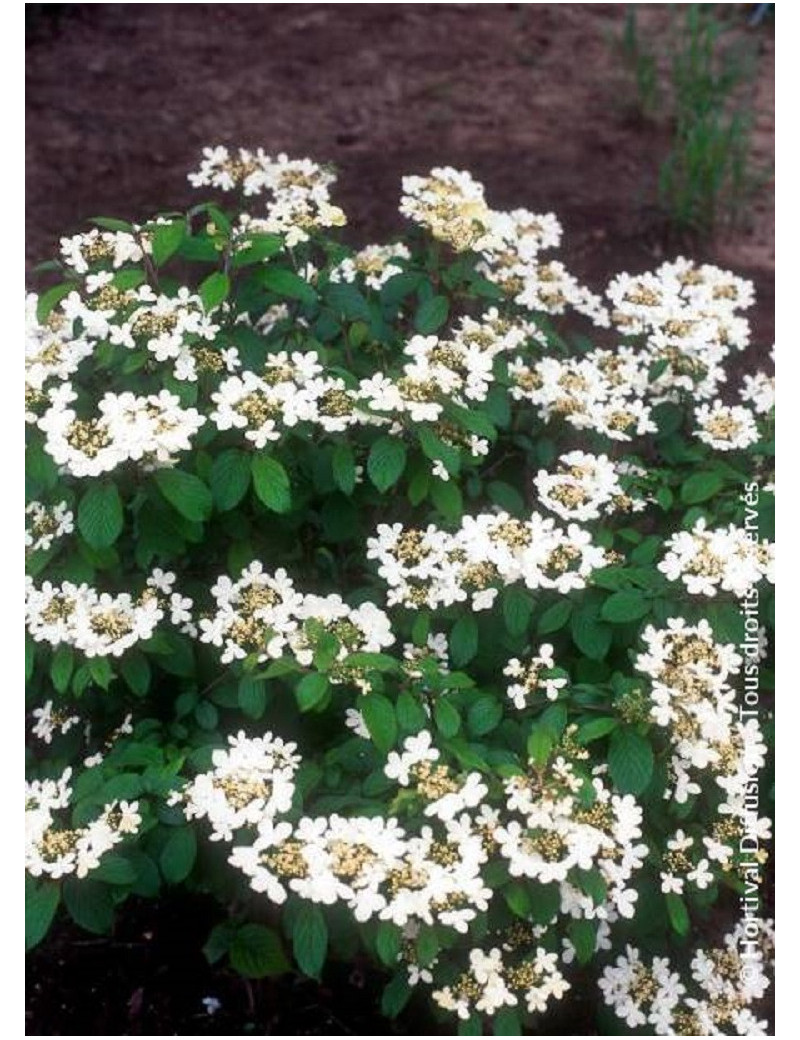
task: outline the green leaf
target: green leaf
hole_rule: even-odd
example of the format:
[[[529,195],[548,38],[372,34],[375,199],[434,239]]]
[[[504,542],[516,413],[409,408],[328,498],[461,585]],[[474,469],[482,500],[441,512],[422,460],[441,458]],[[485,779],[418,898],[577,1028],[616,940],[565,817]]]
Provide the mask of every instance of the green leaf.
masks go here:
[[[688,934],[691,926],[688,910],[684,901],[677,893],[670,892],[665,894],[665,901],[670,922],[675,932],[679,935],[684,936]]]
[[[429,482],[430,496],[437,510],[447,519],[453,521],[458,521],[463,513],[463,499],[460,489],[455,481],[446,481],[436,478],[431,478]]]
[[[97,868],[92,871],[92,879],[116,885],[129,885],[136,881],[136,870],[130,861],[123,856],[111,852],[103,855]]]
[[[531,731],[527,739],[527,750],[529,757],[538,767],[542,767],[546,764],[556,740],[554,734],[548,727],[537,725]]]
[[[36,645],[33,639],[26,633],[25,642],[25,678],[26,682],[30,681],[35,666],[36,650]]]
[[[470,706],[467,716],[467,727],[474,736],[482,736],[494,730],[499,724],[503,715],[503,707],[496,697],[487,694],[482,696]]]
[[[388,922],[379,922],[375,939],[376,950],[382,963],[392,969],[397,963],[403,940],[402,932],[398,927]]]
[[[528,885],[518,881],[513,881],[502,891],[507,904],[513,913],[518,917],[525,919],[530,914],[532,906],[530,888]]]
[[[608,886],[603,876],[597,868],[590,869],[575,869],[575,879],[579,888],[584,892],[591,897],[597,907],[607,899]]]
[[[204,309],[208,313],[221,304],[228,296],[230,289],[230,280],[228,275],[217,271],[209,275],[199,286],[198,293],[202,301]]]
[[[209,701],[203,700],[194,708],[194,716],[199,726],[203,729],[209,731],[213,730],[217,727],[219,720],[219,714],[215,705]]]
[[[370,693],[358,700],[358,706],[371,737],[378,749],[384,752],[388,751],[395,743],[397,735],[397,723],[393,705],[386,697],[374,693]]]
[[[491,501],[514,516],[519,516],[525,513],[525,501],[517,489],[506,482],[497,480],[489,482],[487,489]]]
[[[431,965],[438,955],[440,951],[440,946],[437,934],[436,929],[430,926],[422,925],[416,940],[416,961],[423,967],[427,967]]]
[[[236,931],[230,944],[229,953],[231,966],[241,975],[247,978],[260,978],[282,974],[290,970],[290,965],[284,952],[281,940],[275,931],[260,924],[251,923],[243,926]]]
[[[101,549],[113,545],[122,531],[124,522],[123,507],[116,485],[109,483],[93,482],[82,497],[79,503],[77,517],[78,528],[83,538],[92,548]]]
[[[431,296],[430,300],[426,300],[419,308],[414,319],[414,326],[417,332],[424,336],[429,336],[441,328],[446,320],[449,309],[446,296]]]
[[[537,884],[535,887],[530,916],[534,923],[548,926],[554,915],[558,913],[561,901],[560,892],[560,887],[556,882],[547,884]]]
[[[32,884],[26,885],[25,898],[25,949],[29,950],[38,944],[44,937],[49,929],[58,906],[60,897],[59,886],[51,881],[36,885]]]
[[[68,878],[63,884],[62,895],[67,910],[74,921],[82,928],[95,934],[106,934],[113,924],[113,902],[108,888],[103,883],[87,879]]]
[[[304,902],[299,907],[294,917],[292,934],[293,950],[296,962],[303,973],[314,978],[318,978],[325,960],[328,941],[328,931],[325,919],[319,906]]]
[[[238,703],[244,714],[253,719],[258,719],[262,717],[266,708],[266,687],[263,681],[246,676],[240,680],[238,688]]]
[[[283,241],[280,236],[267,234],[248,234],[247,239],[251,244],[246,248],[237,251],[232,258],[231,263],[232,268],[241,268],[261,261],[270,257],[281,251],[283,247]]]
[[[186,234],[187,228],[185,219],[181,219],[164,225],[156,225],[150,230],[152,245],[152,255],[154,263],[160,268],[180,247]]]
[[[342,441],[336,445],[331,458],[332,471],[334,480],[338,488],[346,495],[351,495],[356,485],[356,467],[352,449],[348,442]]]
[[[503,612],[506,628],[511,635],[517,636],[521,635],[527,630],[533,610],[533,601],[531,596],[523,589],[516,585],[511,585],[504,590],[502,600]]]
[[[417,430],[420,446],[424,454],[433,461],[441,461],[451,475],[458,474],[460,467],[460,452],[458,448],[446,443],[436,436],[428,426],[418,426]]]
[[[680,491],[681,501],[686,504],[696,504],[707,500],[716,494],[725,485],[724,477],[717,471],[702,471],[691,475],[682,483]]]
[[[379,491],[386,491],[398,481],[405,467],[407,454],[405,445],[399,438],[386,436],[381,438],[373,444],[370,450],[367,462],[367,472],[372,482]]]
[[[211,492],[198,476],[176,469],[161,469],[156,472],[155,481],[163,496],[177,512],[190,521],[200,522],[208,518],[213,508],[213,500]]]
[[[229,951],[235,935],[238,930],[237,925],[232,920],[226,920],[212,928],[207,940],[202,949],[209,964],[214,964],[221,960]]]
[[[567,929],[569,937],[575,949],[578,962],[582,965],[588,964],[594,956],[596,945],[596,922],[589,920],[575,920],[570,922]]]
[[[434,703],[434,717],[437,727],[444,737],[448,738],[454,736],[458,731],[460,727],[460,717],[458,711],[445,697],[439,696]]]
[[[327,672],[335,663],[341,649],[341,644],[334,634],[323,629],[319,634],[315,635],[314,643],[313,664],[318,671]]]
[[[389,1018],[395,1018],[403,1009],[410,999],[412,991],[407,979],[406,968],[395,974],[384,990],[381,999],[381,1013]]]
[[[619,723],[617,719],[609,717],[598,717],[581,724],[575,737],[579,743],[585,744],[589,743],[606,735],[618,727]]]
[[[172,829],[169,837],[163,847],[159,859],[160,867],[165,880],[174,884],[181,882],[188,876],[194,865],[197,852],[197,843],[194,829],[189,825]]]
[[[631,727],[620,727],[613,732],[610,740],[608,761],[611,776],[617,788],[624,794],[641,794],[648,785],[652,776],[654,764],[653,752],[649,742]]]
[[[235,449],[229,449],[216,456],[212,465],[209,477],[211,491],[215,505],[221,513],[232,509],[239,504],[246,494],[250,483],[250,458],[246,453]]]
[[[291,494],[289,477],[284,467],[278,460],[267,454],[261,453],[254,456],[252,463],[252,473],[255,490],[258,497],[262,503],[275,512],[282,513],[288,512],[291,508]]]
[[[326,301],[333,310],[340,316],[352,321],[360,319],[369,323],[371,314],[368,302],[353,284],[341,283],[330,283],[325,290]]]
[[[610,626],[599,621],[593,611],[584,609],[578,609],[571,614],[571,630],[574,641],[583,654],[593,660],[603,660],[607,654],[611,644],[612,632]]]
[[[415,318],[415,326],[418,333],[425,335],[435,333],[447,321],[449,310],[449,304],[447,298],[440,295],[436,295],[427,300],[420,305]]]
[[[53,657],[50,668],[50,677],[54,687],[58,693],[64,694],[68,688],[74,665],[74,656],[72,651],[69,647],[61,646],[56,651]]]
[[[282,268],[268,268],[261,276],[262,284],[268,289],[278,295],[296,299],[308,304],[313,304],[317,297],[315,292],[311,286],[299,276],[293,272]]]
[[[420,731],[426,724],[427,716],[417,697],[411,692],[404,690],[398,695],[396,706],[396,714],[399,725],[404,732],[414,734]]]
[[[147,657],[135,650],[129,650],[121,657],[119,665],[121,674],[132,691],[140,697],[145,696],[149,689],[151,678],[151,670]]]
[[[566,625],[571,615],[573,606],[571,601],[565,598],[555,602],[540,615],[537,624],[537,633],[543,635],[558,631]]]
[[[296,698],[301,711],[307,711],[319,704],[325,696],[329,687],[329,679],[324,675],[315,672],[305,675],[296,688]]]
[[[107,657],[90,658],[87,662],[88,670],[94,682],[104,689],[108,689],[113,677],[111,665]]]
[[[461,616],[455,624],[450,634],[449,643],[450,658],[456,667],[462,667],[475,657],[478,649],[479,636],[477,622],[473,614],[469,613]]]
[[[92,223],[100,227],[108,230],[117,231],[132,232],[132,225],[128,222],[115,218],[102,216],[88,217],[88,223]]]
[[[71,282],[66,282],[58,285],[51,288],[40,295],[37,302],[36,314],[38,322],[44,322],[50,314],[54,308],[65,296],[76,288],[75,284]]]
[[[474,1013],[466,1020],[459,1019],[457,1029],[459,1035],[483,1035],[481,1020],[480,1016]]]
[[[499,1035],[522,1036],[522,1024],[520,1015],[514,1008],[508,1007],[504,1007],[496,1014],[492,1020],[492,1027],[493,1035]]]
[[[601,609],[601,617],[605,620],[615,623],[623,623],[638,620],[647,614],[650,609],[650,603],[641,592],[633,590],[615,592],[605,601]]]

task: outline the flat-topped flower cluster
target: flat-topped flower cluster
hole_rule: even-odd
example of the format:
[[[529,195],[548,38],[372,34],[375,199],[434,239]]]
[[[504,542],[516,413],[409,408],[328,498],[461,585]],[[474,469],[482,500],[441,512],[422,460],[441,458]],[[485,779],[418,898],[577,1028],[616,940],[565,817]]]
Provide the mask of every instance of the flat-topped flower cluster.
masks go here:
[[[212,892],[230,912],[205,949],[253,978],[284,970],[290,952],[300,970],[318,977],[327,956],[366,956],[392,973],[381,1007],[396,1016],[418,986],[436,1014],[467,1034],[547,1032],[549,1011],[596,977],[592,1000],[633,1028],[659,1033],[764,1035],[771,932],[762,902],[755,914],[765,940],[757,970],[744,979],[736,929],[722,939],[709,923],[765,879],[772,833],[766,779],[757,797],[752,784],[772,766],[774,378],[765,370],[731,375],[756,349],[745,312],[754,304],[753,284],[727,271],[679,257],[643,274],[620,273],[598,292],[585,287],[552,255],[564,233],[555,215],[491,208],[484,185],[449,166],[403,178],[400,213],[408,222],[401,240],[351,249],[334,236],[347,219],[334,200],[335,170],[312,160],[220,146],[206,149],[189,182],[223,197],[135,224],[109,218],[61,240],[58,282],[26,296],[26,651],[29,748],[25,814],[29,944],[41,940],[58,912],[101,934],[130,895],[156,899],[164,883]]]

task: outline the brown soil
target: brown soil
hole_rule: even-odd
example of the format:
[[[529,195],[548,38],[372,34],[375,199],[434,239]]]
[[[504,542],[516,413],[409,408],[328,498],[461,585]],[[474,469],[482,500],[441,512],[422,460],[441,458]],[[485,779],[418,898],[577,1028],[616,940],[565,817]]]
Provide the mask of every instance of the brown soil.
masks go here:
[[[485,182],[491,204],[556,211],[566,228],[565,260],[596,288],[617,270],[642,270],[679,250],[667,241],[655,205],[656,173],[669,133],[662,119],[647,124],[633,114],[634,87],[614,45],[622,33],[624,4],[338,4],[193,4],[46,5],[34,24],[28,54],[28,261],[33,264],[52,255],[60,234],[74,231],[88,215],[136,217],[196,201],[184,177],[206,143],[251,145],[335,162],[341,170],[337,196],[350,216],[349,238],[360,243],[402,230],[397,207],[400,177],[441,163],[468,169]],[[698,259],[717,260],[754,279],[758,289],[757,339],[767,347],[773,339],[773,194],[768,186],[753,207],[749,228],[691,249]],[[774,42],[772,25],[746,30],[743,4],[739,8],[743,33],[751,32],[760,52],[755,97],[758,119],[756,143],[761,158],[772,155]],[[669,22],[669,4],[638,5],[643,31],[658,36]]]

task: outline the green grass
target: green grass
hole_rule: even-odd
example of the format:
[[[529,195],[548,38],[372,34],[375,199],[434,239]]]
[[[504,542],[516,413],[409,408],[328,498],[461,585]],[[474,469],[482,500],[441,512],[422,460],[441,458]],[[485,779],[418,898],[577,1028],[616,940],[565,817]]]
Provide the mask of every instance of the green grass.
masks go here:
[[[671,145],[659,167],[658,200],[671,229],[682,235],[707,236],[721,226],[740,226],[747,213],[750,201],[771,173],[771,169],[755,168],[751,157],[753,117],[750,100],[756,68],[755,40],[744,35],[744,22],[740,32],[730,33],[731,23],[714,4],[686,4],[675,10],[672,27],[659,54],[644,42],[639,31],[635,7],[629,7],[620,49],[636,83],[637,105],[643,116],[667,118],[671,127]],[[659,57],[667,72],[659,77]]]

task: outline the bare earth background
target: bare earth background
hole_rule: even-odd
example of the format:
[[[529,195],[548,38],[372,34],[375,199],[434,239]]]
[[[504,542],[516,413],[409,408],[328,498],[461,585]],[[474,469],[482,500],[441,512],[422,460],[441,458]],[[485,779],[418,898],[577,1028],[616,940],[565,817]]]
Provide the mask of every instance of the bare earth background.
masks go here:
[[[618,270],[644,271],[681,250],[668,239],[656,207],[656,170],[668,144],[665,121],[644,122],[633,114],[634,88],[614,46],[623,32],[623,4],[382,5],[218,4],[40,4],[27,45],[27,261],[30,285],[37,284],[31,267],[56,253],[59,236],[79,230],[85,217],[102,214],[138,219],[196,202],[185,176],[206,144],[244,145],[335,162],[341,171],[336,197],[349,215],[348,240],[361,244],[399,233],[404,223],[397,210],[401,176],[445,164],[470,170],[485,183],[490,205],[557,212],[565,227],[564,262],[597,290]],[[412,1010],[394,1027],[375,1011],[379,982],[359,965],[327,974],[322,986],[293,979],[249,984],[206,965],[199,948],[220,912],[203,900],[180,896],[157,906],[132,906],[110,940],[89,937],[63,925],[29,961],[29,1035],[276,1033],[299,1035],[426,1033],[431,1027]],[[755,280],[758,300],[747,366],[763,365],[773,338],[773,191],[769,184],[754,203],[747,228],[690,250],[697,259],[717,262]],[[755,150],[759,162],[771,162],[774,130],[774,37],[772,25],[746,29],[746,4],[729,5],[758,47]],[[667,4],[640,4],[637,11],[644,33],[664,34],[672,17]],[[554,1035],[591,1035],[591,1008],[572,1003],[568,1021],[553,1026]],[[222,1011],[209,1019],[200,1002],[208,994],[222,998]]]
[[[76,4],[36,27],[28,52],[28,263],[51,257],[61,234],[77,231],[86,217],[98,214],[135,218],[188,204],[193,195],[185,178],[204,144],[251,145],[337,163],[341,173],[336,196],[350,216],[349,237],[358,244],[400,231],[403,222],[397,211],[401,174],[424,172],[437,163],[469,169],[486,184],[491,205],[555,211],[565,224],[565,261],[597,288],[617,270],[643,270],[678,250],[665,239],[655,206],[656,172],[668,140],[666,126],[642,122],[631,113],[635,90],[613,44],[622,34],[625,4],[384,5],[216,4],[193,5]],[[774,220],[770,186],[759,197],[748,228],[692,251],[698,259],[719,261],[756,280],[759,299],[757,338],[768,346],[772,341]],[[760,50],[755,102],[759,117],[755,142],[760,160],[771,160],[774,125],[774,40],[772,26],[747,31],[744,4],[738,6],[744,32],[750,31]],[[672,16],[667,4],[640,4],[639,17],[643,32],[664,33]]]

